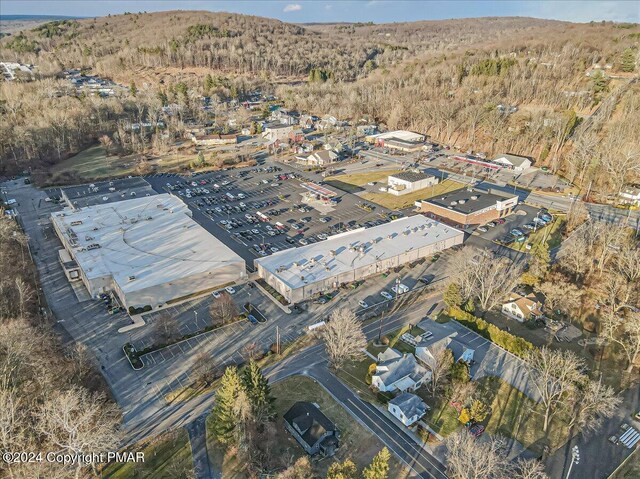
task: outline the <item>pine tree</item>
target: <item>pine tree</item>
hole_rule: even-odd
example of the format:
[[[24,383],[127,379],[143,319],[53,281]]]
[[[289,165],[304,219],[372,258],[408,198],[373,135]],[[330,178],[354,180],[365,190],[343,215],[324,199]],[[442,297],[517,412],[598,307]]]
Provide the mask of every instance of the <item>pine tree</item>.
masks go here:
[[[130,92],[133,97],[134,97],[137,95],[137,91],[138,91],[136,86],[135,81],[131,81],[130,86]]]
[[[251,405],[253,415],[257,422],[264,422],[272,418],[274,414],[273,403],[274,401],[268,381],[255,361],[251,360],[248,367],[244,370],[242,379],[243,385]]]
[[[478,422],[482,422],[486,417],[488,413],[487,407],[482,401],[478,400],[474,400],[469,410],[469,414],[472,419]]]
[[[327,472],[326,479],[356,479],[357,475],[357,470],[356,466],[350,459],[346,459],[343,463],[336,462],[332,464],[329,468]]]
[[[215,86],[215,82],[211,74],[207,74],[204,84],[204,88],[206,92],[210,92],[214,87]]]
[[[242,387],[240,378],[235,367],[228,367],[220,380],[220,386],[217,391],[215,398],[215,404],[212,410],[212,414],[214,423],[214,435],[219,442],[225,444],[234,443],[236,439],[235,432],[237,421],[237,416],[236,403]]]
[[[390,453],[385,446],[373,459],[371,464],[366,468],[362,472],[363,479],[388,479],[389,467]]]
[[[631,72],[635,71],[636,65],[636,54],[630,47],[623,52],[621,59],[621,70],[624,72]]]

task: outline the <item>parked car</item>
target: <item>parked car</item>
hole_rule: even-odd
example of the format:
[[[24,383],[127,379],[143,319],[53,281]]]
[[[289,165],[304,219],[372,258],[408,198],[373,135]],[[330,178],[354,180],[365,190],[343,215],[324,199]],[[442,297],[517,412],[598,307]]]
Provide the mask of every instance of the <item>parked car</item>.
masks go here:
[[[411,289],[410,288],[402,283],[393,286],[392,289],[393,292],[398,294],[399,295],[403,294],[409,291]]]
[[[309,244],[307,240],[305,238],[301,238],[300,240],[299,238],[299,243],[302,245],[307,245]]]
[[[236,293],[236,291],[233,287],[229,286],[225,288],[225,291],[232,295]]]
[[[516,228],[515,228],[510,231],[510,234],[515,237],[520,237],[524,235],[524,233],[520,230]]]
[[[480,226],[476,229],[481,232],[486,232],[488,231],[487,227],[483,226]]]
[[[496,222],[496,223],[500,225],[504,224],[505,223],[505,219],[501,218],[498,219],[494,221]]]
[[[382,291],[380,294],[386,299],[389,300],[393,299],[393,297],[390,293],[386,291]]]
[[[360,300],[358,303],[361,308],[368,308],[368,304],[363,300]]]
[[[212,296],[216,299],[220,298],[221,297],[221,293],[218,291],[214,291],[213,293],[212,291]]]

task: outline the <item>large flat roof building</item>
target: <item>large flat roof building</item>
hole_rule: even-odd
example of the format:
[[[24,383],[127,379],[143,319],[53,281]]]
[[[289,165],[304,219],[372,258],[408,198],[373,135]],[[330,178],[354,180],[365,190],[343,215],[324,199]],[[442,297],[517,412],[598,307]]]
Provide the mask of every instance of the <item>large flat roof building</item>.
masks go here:
[[[176,196],[162,194],[81,208],[69,208],[51,215],[52,223],[66,250],[77,266],[77,273],[93,297],[112,290],[127,308],[156,307],[199,292],[203,292],[246,278],[245,261],[193,220],[189,208]]]
[[[465,233],[421,215],[402,218],[373,228],[363,228],[332,236],[324,241],[283,251],[254,261],[259,274],[265,281],[292,303],[300,302],[311,298],[318,293],[335,289],[341,284],[356,281],[417,260],[462,243]]]
[[[465,227],[479,225],[506,216],[511,213],[518,203],[518,196],[508,194],[499,194],[471,188],[462,188],[429,199],[417,201],[415,205],[419,211],[433,218],[447,223]]]
[[[420,172],[410,171],[404,171],[397,174],[389,175],[387,180],[388,186],[388,192],[397,196],[414,192],[437,184],[439,181],[437,177]]]

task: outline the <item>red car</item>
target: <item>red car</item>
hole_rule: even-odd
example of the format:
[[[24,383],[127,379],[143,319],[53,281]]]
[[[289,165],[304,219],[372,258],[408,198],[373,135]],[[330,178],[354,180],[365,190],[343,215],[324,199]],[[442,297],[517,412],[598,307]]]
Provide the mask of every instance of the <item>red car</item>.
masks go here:
[[[504,224],[505,222],[506,221],[502,218],[498,218],[500,219],[495,220],[495,223],[500,224]]]

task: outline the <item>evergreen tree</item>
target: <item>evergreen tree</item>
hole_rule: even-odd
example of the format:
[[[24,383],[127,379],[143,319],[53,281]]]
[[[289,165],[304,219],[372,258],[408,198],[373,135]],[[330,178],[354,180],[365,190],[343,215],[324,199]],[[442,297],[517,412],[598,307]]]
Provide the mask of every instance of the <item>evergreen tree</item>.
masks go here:
[[[238,88],[234,85],[232,85],[230,89],[230,94],[231,98],[236,99],[240,96],[239,95]]]
[[[350,459],[346,459],[343,463],[336,462],[332,464],[329,468],[327,472],[326,479],[356,479],[357,475],[357,470],[356,466]]]
[[[366,468],[362,472],[363,479],[388,479],[389,467],[390,453],[385,446],[373,459],[371,464]]]
[[[167,106],[168,104],[168,99],[167,94],[163,91],[159,91],[157,95],[159,101],[161,102],[162,106]]]
[[[263,422],[269,420],[274,414],[273,403],[274,401],[268,381],[255,361],[251,360],[247,368],[244,369],[242,380],[244,388],[251,405],[253,415],[257,422]]]
[[[235,431],[237,423],[237,414],[236,403],[242,388],[241,381],[236,368],[234,367],[228,367],[220,380],[220,386],[216,392],[215,403],[211,413],[214,421],[214,435],[219,442],[225,444],[234,443],[236,438]]]
[[[635,71],[636,65],[636,55],[634,51],[630,47],[623,52],[621,59],[621,70],[624,72],[631,72]]]
[[[478,400],[474,400],[471,405],[469,412],[469,416],[477,422],[481,422],[485,419],[488,414],[488,409],[486,405],[482,401]]]
[[[204,88],[206,92],[210,92],[214,87],[215,86],[215,82],[211,74],[207,74],[204,84]]]
[[[203,151],[199,151],[198,154],[198,166],[205,166],[206,164],[206,163]]]
[[[443,300],[449,307],[460,306],[463,302],[462,294],[458,285],[454,283],[450,283],[446,289],[443,295]]]
[[[133,97],[134,97],[137,95],[137,91],[138,91],[136,86],[135,81],[131,81],[130,86],[130,92]]]
[[[591,78],[592,82],[592,88],[595,93],[601,93],[607,91],[608,81],[601,70],[597,70]]]

